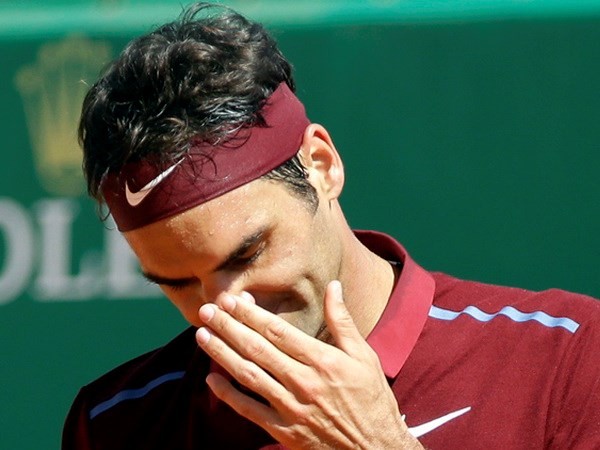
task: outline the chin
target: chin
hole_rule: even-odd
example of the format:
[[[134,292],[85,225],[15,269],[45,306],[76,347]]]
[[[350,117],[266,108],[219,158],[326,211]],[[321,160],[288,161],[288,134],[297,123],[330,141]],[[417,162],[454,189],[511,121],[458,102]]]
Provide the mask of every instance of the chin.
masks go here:
[[[322,317],[298,317],[303,313],[282,313],[277,315],[289,323],[303,332],[308,335],[315,338],[320,339],[320,335],[322,334],[326,327],[326,326]]]

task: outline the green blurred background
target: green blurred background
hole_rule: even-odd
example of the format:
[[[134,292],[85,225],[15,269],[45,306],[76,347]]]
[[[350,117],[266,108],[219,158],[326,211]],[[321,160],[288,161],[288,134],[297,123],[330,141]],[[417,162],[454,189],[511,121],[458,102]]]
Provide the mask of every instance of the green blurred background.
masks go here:
[[[381,229],[397,237],[423,267],[473,279],[534,289],[557,287],[600,297],[600,125],[600,1],[555,0],[395,1],[242,0],[225,2],[271,28],[287,56],[295,65],[298,89],[312,120],[327,126],[346,164],[347,183],[342,202],[353,227]],[[80,104],[87,85],[130,38],[180,14],[181,1],[121,0],[60,1],[6,0],[0,2],[0,127],[2,159],[0,177],[0,449],[58,449],[63,419],[79,387],[126,359],[159,345],[186,326],[173,307],[137,275],[135,261],[118,235],[100,224],[93,204],[84,196],[75,131]]]

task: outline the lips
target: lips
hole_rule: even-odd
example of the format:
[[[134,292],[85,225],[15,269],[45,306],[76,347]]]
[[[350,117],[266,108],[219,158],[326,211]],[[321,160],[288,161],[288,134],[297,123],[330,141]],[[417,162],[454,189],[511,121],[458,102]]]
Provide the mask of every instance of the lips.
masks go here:
[[[289,305],[292,301],[289,296],[279,298],[273,298],[265,299],[255,298],[257,306],[275,315],[280,315],[285,313],[290,312]]]

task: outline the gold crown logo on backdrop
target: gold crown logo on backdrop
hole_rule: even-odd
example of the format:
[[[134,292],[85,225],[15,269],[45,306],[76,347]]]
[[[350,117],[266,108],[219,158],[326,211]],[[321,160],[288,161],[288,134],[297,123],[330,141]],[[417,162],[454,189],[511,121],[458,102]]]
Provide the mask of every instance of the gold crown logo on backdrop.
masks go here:
[[[15,82],[23,100],[31,144],[33,150],[36,170],[41,184],[48,192],[58,195],[79,195],[85,192],[81,168],[82,154],[77,139],[77,130],[81,107],[85,94],[111,56],[110,45],[105,42],[95,42],[80,36],[70,36],[61,41],[41,45],[36,62],[20,69],[16,75]]]

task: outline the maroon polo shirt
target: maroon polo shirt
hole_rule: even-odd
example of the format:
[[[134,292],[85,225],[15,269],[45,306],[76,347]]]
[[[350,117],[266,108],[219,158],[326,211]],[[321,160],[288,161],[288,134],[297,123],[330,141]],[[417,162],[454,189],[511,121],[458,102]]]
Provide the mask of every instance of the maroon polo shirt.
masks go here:
[[[356,232],[362,242],[380,256],[399,265],[401,271],[385,311],[367,340],[377,353],[410,430],[428,449],[567,449],[600,449],[600,360],[596,353],[600,347],[600,303],[588,297],[554,290],[538,293],[459,280],[443,274],[429,273],[417,265],[397,242],[388,236],[374,232]],[[261,429],[238,415],[222,402],[215,402],[204,381],[212,366],[208,357],[197,347],[194,336],[195,329],[190,328],[163,347],[126,363],[81,389],[68,415],[63,433],[63,450],[178,449],[248,449],[281,448]]]

